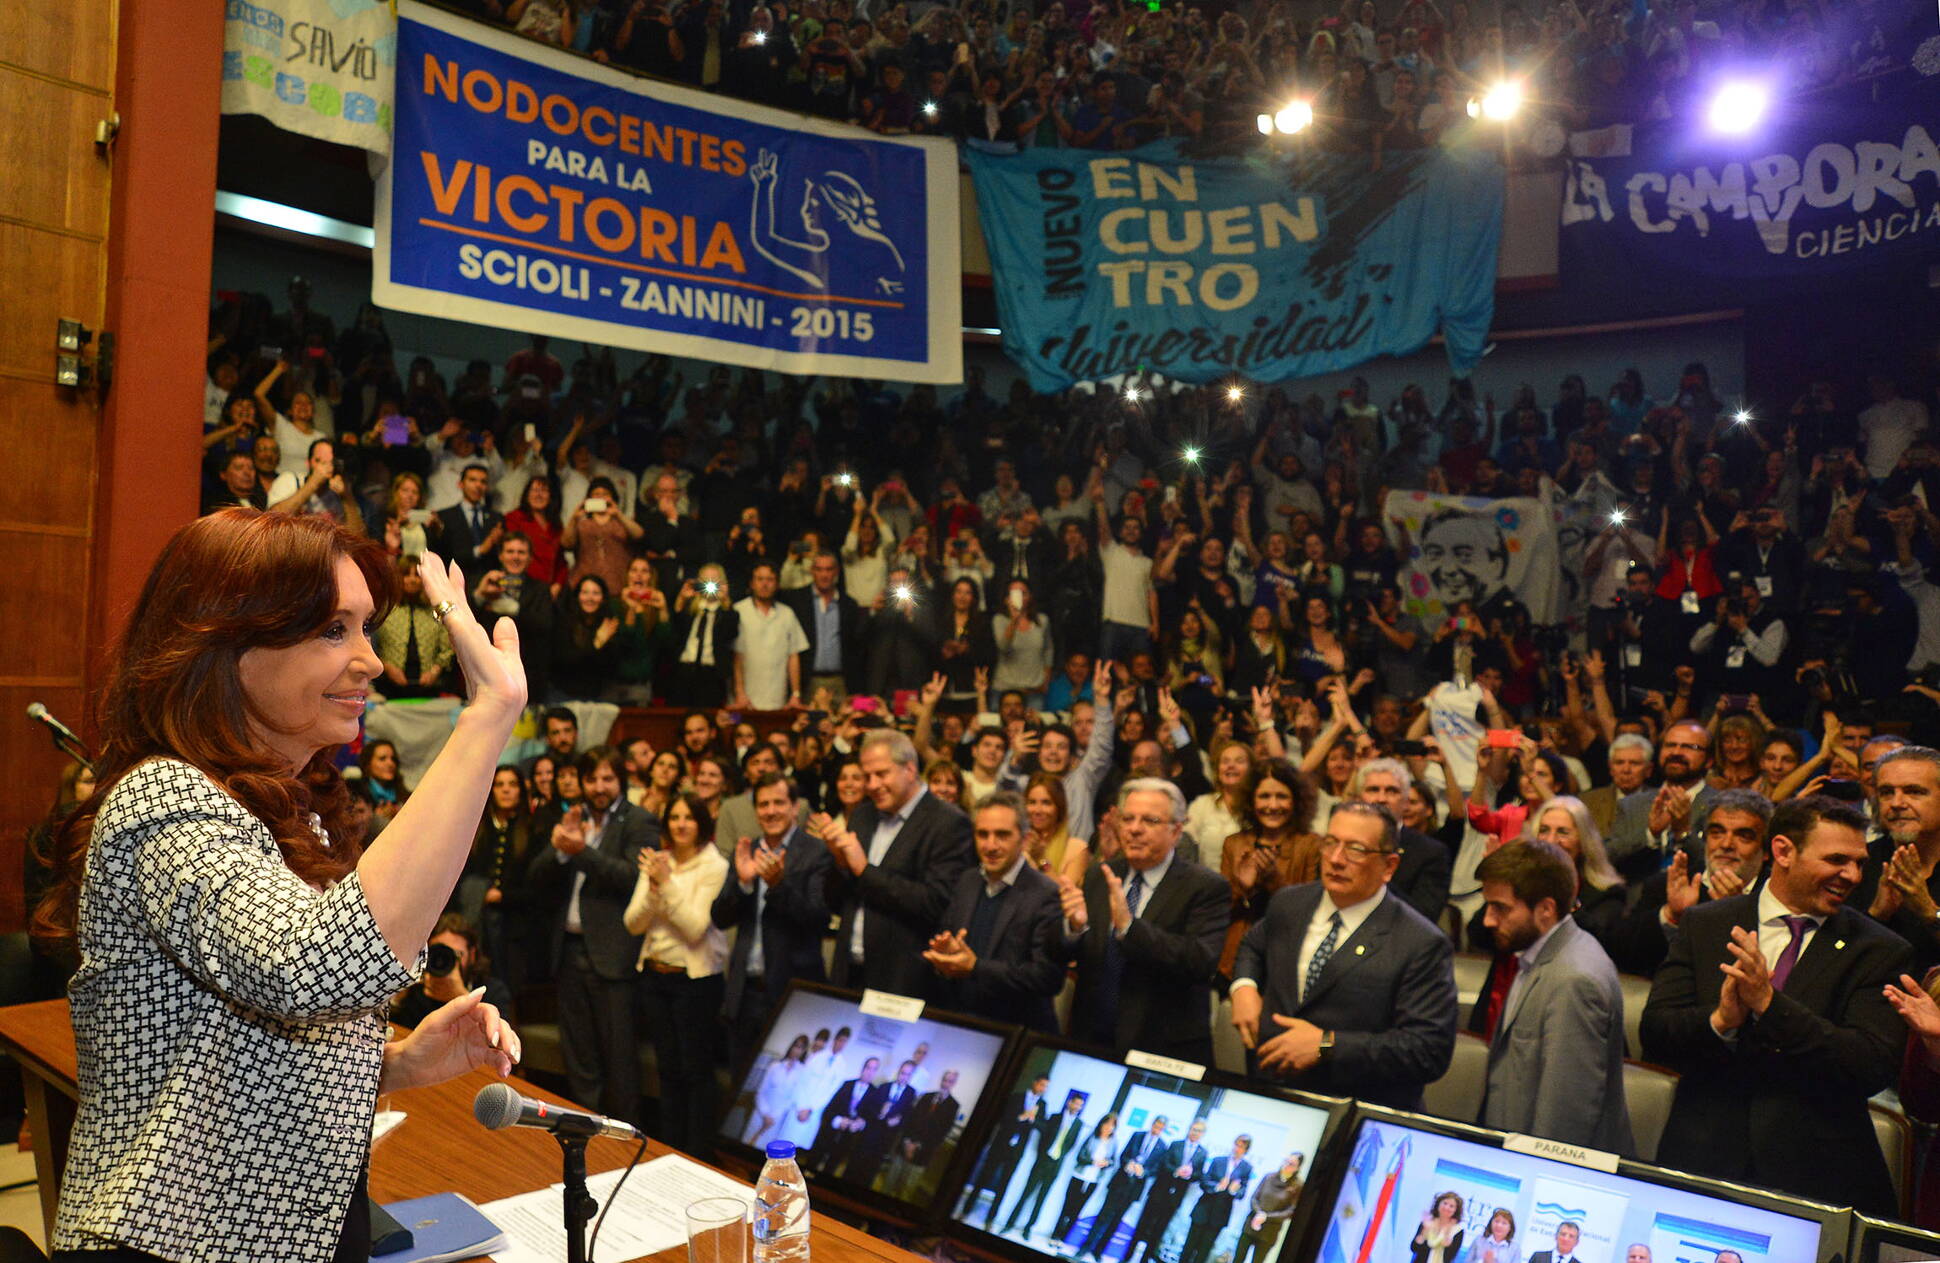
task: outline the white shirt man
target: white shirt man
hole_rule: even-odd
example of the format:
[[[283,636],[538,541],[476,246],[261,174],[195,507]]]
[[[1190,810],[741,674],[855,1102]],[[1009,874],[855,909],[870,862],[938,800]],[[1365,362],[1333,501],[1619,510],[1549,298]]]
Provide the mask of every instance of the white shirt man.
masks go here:
[[[755,568],[751,577],[751,595],[733,606],[739,618],[739,632],[733,648],[737,703],[754,709],[777,710],[800,703],[800,654],[809,648],[809,642],[793,610],[775,600],[779,579],[773,566],[764,563]]]

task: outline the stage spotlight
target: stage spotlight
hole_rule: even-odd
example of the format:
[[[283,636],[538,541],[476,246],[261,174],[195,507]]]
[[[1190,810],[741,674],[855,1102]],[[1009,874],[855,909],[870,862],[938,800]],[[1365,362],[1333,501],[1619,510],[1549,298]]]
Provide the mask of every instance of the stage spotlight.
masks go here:
[[[1311,125],[1314,119],[1314,111],[1311,103],[1304,100],[1294,100],[1276,113],[1273,119],[1274,126],[1283,134],[1296,134]]]
[[[1272,114],[1262,113],[1256,116],[1256,124],[1261,134],[1271,136],[1274,131],[1274,118]]]
[[[1481,116],[1491,121],[1506,122],[1517,114],[1523,103],[1523,87],[1519,82],[1510,80],[1498,83],[1490,88],[1480,100],[1479,107]]]
[[[1769,94],[1763,86],[1754,82],[1737,81],[1727,83],[1713,96],[1707,120],[1714,131],[1727,134],[1743,134],[1752,130],[1762,120],[1769,103]]]

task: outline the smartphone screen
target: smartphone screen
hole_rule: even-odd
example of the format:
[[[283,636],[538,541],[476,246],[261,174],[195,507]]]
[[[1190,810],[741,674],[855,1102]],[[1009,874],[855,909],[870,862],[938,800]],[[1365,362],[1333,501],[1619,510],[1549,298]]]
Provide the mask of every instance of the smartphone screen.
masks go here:
[[[392,415],[384,419],[383,440],[386,445],[399,446],[409,444],[409,419],[400,415]]]

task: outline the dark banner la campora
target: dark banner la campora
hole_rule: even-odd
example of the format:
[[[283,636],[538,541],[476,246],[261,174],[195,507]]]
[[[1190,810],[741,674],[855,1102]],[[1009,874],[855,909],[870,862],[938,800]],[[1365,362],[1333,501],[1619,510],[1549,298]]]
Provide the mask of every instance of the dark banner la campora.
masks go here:
[[[373,300],[387,308],[600,344],[790,372],[948,384],[962,378],[961,295],[956,147],[941,139],[885,136],[628,75],[406,0],[398,6],[394,144],[376,187]]]

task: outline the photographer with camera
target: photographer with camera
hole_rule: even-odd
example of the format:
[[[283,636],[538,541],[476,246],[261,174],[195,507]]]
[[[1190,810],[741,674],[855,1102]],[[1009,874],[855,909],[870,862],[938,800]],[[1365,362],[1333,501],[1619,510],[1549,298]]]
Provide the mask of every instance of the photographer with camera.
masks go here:
[[[412,1029],[439,1007],[462,996],[481,984],[485,987],[484,1003],[495,1005],[508,1021],[514,1010],[509,987],[491,973],[491,963],[484,950],[478,929],[460,912],[447,912],[437,921],[427,944],[424,976],[394,998],[390,1018],[397,1023]]]
[[[1790,641],[1785,620],[1767,606],[1754,579],[1741,576],[1716,603],[1716,619],[1697,628],[1688,644],[1706,684],[1725,697],[1760,696],[1772,700],[1775,709],[1797,697],[1797,690],[1778,668]],[[1780,713],[1791,713],[1792,706],[1785,704]]]

